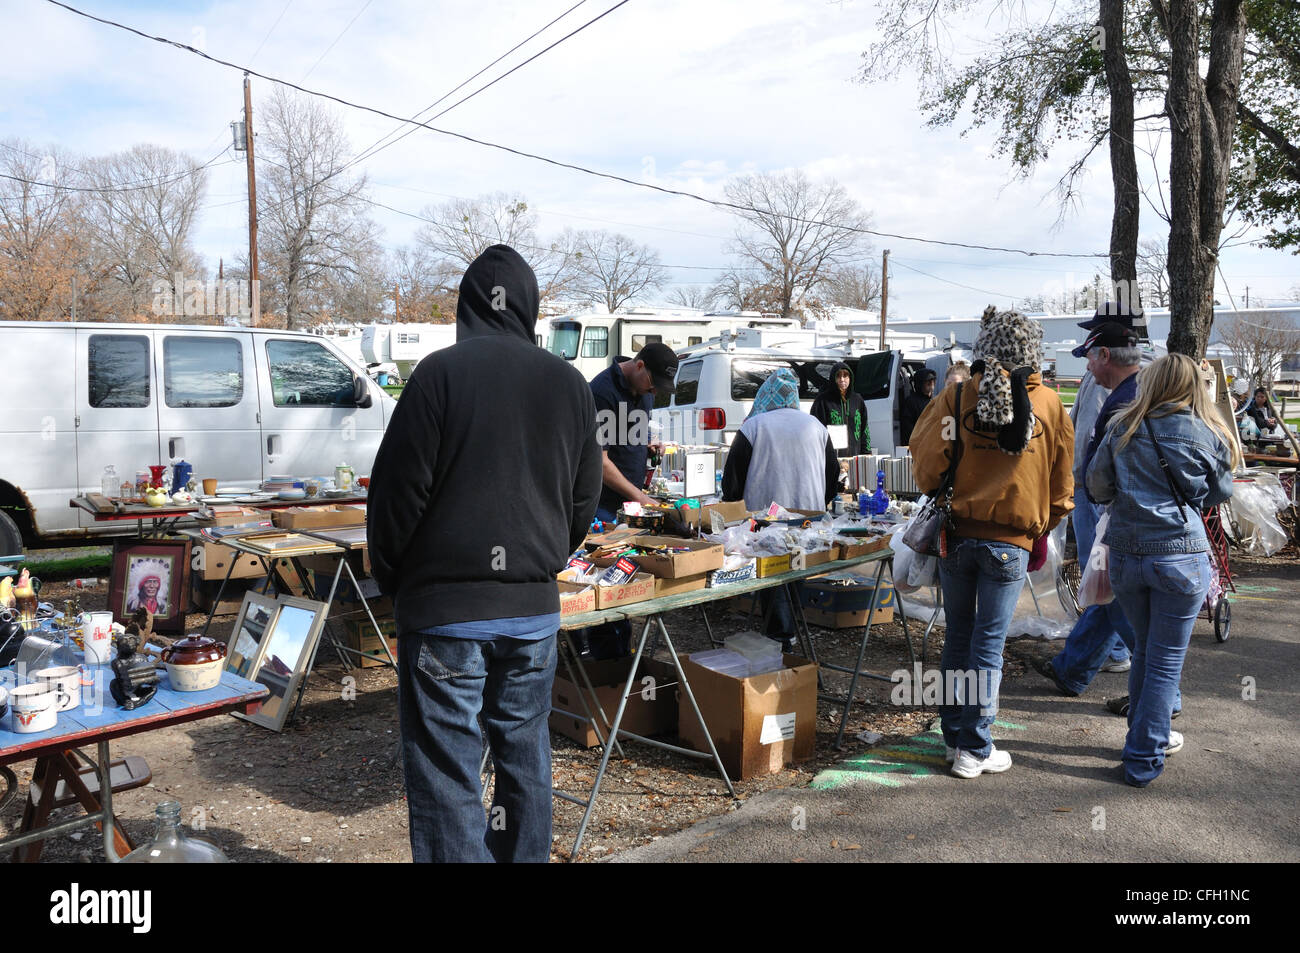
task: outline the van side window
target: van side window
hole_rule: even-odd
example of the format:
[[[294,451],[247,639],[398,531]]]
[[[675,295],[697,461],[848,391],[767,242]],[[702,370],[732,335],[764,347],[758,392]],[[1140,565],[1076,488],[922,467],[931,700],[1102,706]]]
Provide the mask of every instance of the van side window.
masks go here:
[[[106,335],[94,334],[89,337],[87,366],[89,405],[96,408],[142,408],[150,405],[150,356],[148,339],[140,335]]]
[[[777,368],[784,368],[792,372],[799,384],[799,400],[815,400],[829,376],[830,369],[835,362],[817,361],[803,361],[749,360],[737,359],[732,362],[731,387],[732,400],[750,401],[754,400],[760,387]]]
[[[649,343],[662,343],[662,335],[654,334],[644,334],[640,335],[633,335],[631,339],[631,349],[633,353],[637,353]]]
[[[243,398],[243,352],[238,340],[226,337],[192,337],[166,336],[164,340],[164,395],[167,406],[177,408],[212,408],[236,406]]]
[[[349,369],[323,346],[310,341],[290,340],[270,340],[265,344],[275,406],[355,407],[353,395],[353,375]]]
[[[581,352],[581,357],[603,358],[608,356],[608,328],[588,325],[582,339]]]
[[[675,404],[679,406],[694,404],[697,399],[699,381],[704,361],[693,361],[681,365],[676,380]]]

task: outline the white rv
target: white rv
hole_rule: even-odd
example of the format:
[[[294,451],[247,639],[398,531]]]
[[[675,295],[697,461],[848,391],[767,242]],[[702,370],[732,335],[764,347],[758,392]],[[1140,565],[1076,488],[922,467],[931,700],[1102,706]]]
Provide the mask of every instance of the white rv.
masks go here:
[[[432,352],[456,343],[456,323],[437,324],[427,323],[396,323],[392,324],[373,324],[365,328],[361,337],[361,355],[369,365],[396,365],[397,373],[404,379],[409,379],[411,373],[422,358]]]
[[[705,343],[726,331],[747,328],[802,333],[798,320],[765,316],[755,312],[725,313],[636,311],[625,314],[585,314],[551,318],[548,350],[570,361],[589,381],[608,367],[616,356],[632,357],[648,343],[661,342],[678,351]]]
[[[395,403],[329,337],[267,329],[58,322],[0,322],[0,351],[6,355],[6,372],[0,376],[0,555],[20,552],[24,540],[37,545],[65,538],[119,534],[135,530],[135,523],[95,523],[91,516],[68,505],[73,496],[100,489],[106,466],[113,465],[119,481],[133,480],[138,469],[184,459],[193,465],[196,478],[217,478],[222,484],[253,487],[272,474],[327,477],[340,462],[352,465],[358,474],[368,474]]]

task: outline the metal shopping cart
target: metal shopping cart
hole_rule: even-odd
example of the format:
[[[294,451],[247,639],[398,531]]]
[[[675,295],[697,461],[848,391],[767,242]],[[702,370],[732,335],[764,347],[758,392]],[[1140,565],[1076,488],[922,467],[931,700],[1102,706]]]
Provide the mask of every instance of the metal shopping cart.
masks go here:
[[[1215,637],[1219,643],[1227,642],[1230,634],[1231,606],[1227,593],[1236,593],[1229,560],[1229,545],[1219,507],[1215,505],[1201,515],[1208,543],[1212,574],[1210,587],[1204,603],[1204,617],[1213,624]],[[1062,562],[1057,574],[1056,585],[1058,597],[1064,610],[1077,618],[1083,612],[1077,601],[1082,574],[1072,523],[1067,527],[1067,539]]]

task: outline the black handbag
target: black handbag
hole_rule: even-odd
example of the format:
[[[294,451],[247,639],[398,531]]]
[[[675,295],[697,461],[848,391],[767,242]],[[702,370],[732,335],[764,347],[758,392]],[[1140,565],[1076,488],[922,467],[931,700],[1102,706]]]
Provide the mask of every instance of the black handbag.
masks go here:
[[[940,537],[945,526],[950,523],[956,470],[961,456],[960,419],[962,382],[956,385],[955,400],[955,414],[957,422],[954,439],[954,449],[950,466],[944,474],[939,487],[918,513],[913,516],[903,534],[902,541],[915,552],[924,555],[940,555]]]

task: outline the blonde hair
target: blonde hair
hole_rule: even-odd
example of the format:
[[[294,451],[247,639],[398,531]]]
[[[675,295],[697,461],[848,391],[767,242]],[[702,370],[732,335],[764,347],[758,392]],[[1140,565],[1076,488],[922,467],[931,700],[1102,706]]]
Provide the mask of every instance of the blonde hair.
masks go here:
[[[1157,418],[1171,415],[1187,408],[1209,428],[1228,449],[1233,469],[1242,466],[1242,457],[1234,436],[1213,407],[1203,382],[1198,363],[1184,354],[1172,353],[1158,359],[1138,372],[1137,395],[1133,402],[1117,414],[1113,425],[1116,431],[1116,451],[1124,448],[1147,416]]]

